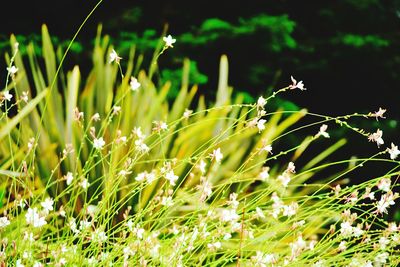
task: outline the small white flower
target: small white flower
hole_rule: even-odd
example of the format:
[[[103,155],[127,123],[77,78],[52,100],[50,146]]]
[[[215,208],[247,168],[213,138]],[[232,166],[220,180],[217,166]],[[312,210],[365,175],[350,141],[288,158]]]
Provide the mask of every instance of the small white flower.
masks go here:
[[[95,149],[97,149],[101,150],[105,144],[105,142],[103,138],[101,137],[99,138],[95,138],[93,142],[93,145]]]
[[[379,110],[373,113],[370,113],[369,116],[374,117],[375,117],[378,122],[378,118],[383,118],[383,119],[387,118],[383,116],[386,111],[386,109],[382,109],[380,106]]]
[[[41,217],[37,211],[37,208],[29,208],[25,216],[27,224],[30,224],[34,226],[32,227],[42,227],[42,226],[47,224],[47,223],[44,217]]]
[[[89,186],[90,185],[87,179],[85,178],[81,181],[80,185],[85,191]]]
[[[14,95],[10,94],[8,90],[6,90],[3,92],[3,96],[7,101],[11,101],[11,100],[13,96]]]
[[[267,102],[267,100],[261,96],[260,96],[257,101],[257,106],[259,109],[263,109]]]
[[[288,166],[286,171],[291,173],[295,173],[295,164],[293,162],[289,162]]]
[[[376,132],[369,135],[368,138],[369,141],[376,142],[378,147],[383,144],[384,144],[384,142],[382,138],[383,133],[382,130],[378,129],[377,130]]]
[[[72,182],[74,178],[72,173],[70,172],[68,172],[65,176],[66,181],[67,185],[70,185]]]
[[[264,219],[265,217],[264,213],[263,213],[262,209],[261,209],[258,207],[256,207],[256,214],[258,218]]]
[[[112,50],[109,56],[109,59],[110,57],[109,63],[111,63],[115,61],[118,65],[120,62],[120,61],[122,58],[118,56],[117,52],[113,49]]]
[[[391,144],[391,148],[387,148],[388,153],[389,151],[390,157],[393,160],[397,158],[400,154],[400,150],[398,148],[398,146],[397,146],[392,143]]]
[[[299,88],[301,90],[306,90],[306,88],[304,88],[304,86],[303,81],[298,82],[295,80],[293,76],[291,76],[292,83],[293,84],[289,85],[289,89],[294,89]]]
[[[4,217],[0,217],[0,229],[3,228],[4,228],[10,224],[10,222],[7,217],[3,216]]]
[[[41,206],[45,209],[47,213],[50,211],[54,210],[53,209],[54,202],[52,198],[46,198],[46,200],[42,202],[41,201]]]
[[[20,259],[19,258],[16,262],[16,263],[15,267],[26,267],[24,266],[26,265],[22,264],[22,260]]]
[[[163,37],[163,41],[165,42],[165,47],[170,47],[172,48],[174,43],[176,42],[176,39],[175,39],[171,37],[173,36],[169,35],[165,37]]]
[[[220,163],[223,157],[223,153],[222,155],[220,148],[218,148],[214,150],[212,154],[210,154],[210,155],[213,160],[214,158],[216,162],[219,163]]]
[[[259,119],[257,123],[257,127],[260,133],[262,131],[265,129],[265,125],[266,121],[265,119],[260,119],[260,121]]]
[[[260,180],[264,181],[268,181],[266,180],[270,177],[269,173],[270,167],[263,167],[261,171],[258,176]]]
[[[27,103],[29,99],[28,93],[29,92],[25,91],[23,93],[22,91],[22,96],[20,97],[22,101],[23,100],[26,104]]]
[[[185,109],[184,114],[183,112],[183,117],[186,119],[188,119],[193,112],[193,110]]]
[[[175,186],[176,185],[176,181],[177,181],[179,177],[178,176],[174,174],[173,170],[168,171],[165,175],[165,178],[169,181],[171,186]]]
[[[330,138],[329,132],[328,134],[326,131],[328,127],[326,124],[323,124],[320,128],[319,132],[316,135],[316,137],[322,136],[326,138]]]
[[[204,160],[200,160],[199,165],[198,163],[197,167],[203,175],[204,174],[206,173],[206,162]]]
[[[130,87],[132,91],[137,91],[141,85],[135,77],[131,77],[130,83]]]
[[[18,68],[13,65],[14,66],[8,67],[7,66],[8,75],[13,76],[17,73],[18,69]]]

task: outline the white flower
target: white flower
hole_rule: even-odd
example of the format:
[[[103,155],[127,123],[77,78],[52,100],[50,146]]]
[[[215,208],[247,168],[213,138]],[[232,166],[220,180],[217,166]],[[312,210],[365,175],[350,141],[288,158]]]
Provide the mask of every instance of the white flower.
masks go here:
[[[390,157],[393,160],[397,158],[398,156],[399,154],[400,156],[400,149],[399,151],[398,146],[395,146],[392,142],[391,144],[391,148],[387,148],[388,153],[389,151]]]
[[[173,47],[172,43],[173,45],[176,41],[177,40],[171,37],[173,36],[169,35],[165,37],[163,37],[163,41],[165,42],[165,47],[170,47],[172,48]]]
[[[135,77],[131,77],[130,83],[130,87],[132,91],[137,91],[141,85]]]
[[[193,110],[185,109],[184,114],[183,112],[183,117],[186,119],[188,119],[193,112]]]
[[[378,147],[383,144],[384,144],[384,142],[382,138],[383,133],[382,130],[378,129],[377,130],[376,132],[369,135],[368,138],[369,141],[376,142]]]
[[[3,216],[4,217],[0,217],[0,229],[3,228],[4,228],[10,224],[10,222],[7,217]]]
[[[199,165],[198,163],[197,167],[203,175],[204,174],[206,173],[206,162],[204,160],[200,160]]]
[[[174,174],[173,170],[168,171],[165,175],[165,178],[169,181],[171,186],[175,186],[176,185],[176,181],[177,181],[179,177],[178,176]]]
[[[110,60],[109,62],[111,63],[115,61],[118,65],[120,62],[120,61],[122,58],[118,56],[117,52],[113,49],[112,50],[109,56]]]
[[[80,185],[85,191],[89,186],[90,185],[87,179],[85,177],[80,184]]]
[[[283,216],[291,217],[297,213],[298,208],[298,204],[295,202],[293,202],[289,205],[287,205],[283,206]]]
[[[270,168],[268,167],[263,167],[261,171],[258,176],[261,179],[259,180],[265,181],[270,177],[269,172]]]
[[[381,190],[387,192],[391,191],[390,190],[391,184],[391,180],[388,178],[383,178],[378,182],[377,187]]]
[[[37,208],[29,208],[25,216],[27,224],[30,224],[34,226],[32,227],[40,227],[46,224],[48,224],[47,223],[44,217],[41,217],[37,211]]]
[[[348,221],[346,221],[340,224],[341,228],[340,231],[342,236],[344,237],[348,237],[352,235],[353,231],[353,227],[352,227],[350,222]]]
[[[329,132],[328,134],[326,131],[328,127],[326,124],[323,124],[320,128],[320,129],[316,136],[317,137],[321,136],[321,135],[326,138],[330,138]]]
[[[13,96],[14,95],[10,94],[8,90],[5,90],[3,93],[4,98],[8,101],[12,101],[11,100]]]
[[[16,262],[16,263],[15,267],[25,267],[24,263],[23,265],[21,259],[18,259]]]
[[[13,65],[14,66],[8,67],[7,66],[8,75],[13,76],[17,73],[18,69],[18,68]]]
[[[265,129],[265,125],[266,121],[265,119],[260,119],[260,121],[259,119],[257,123],[257,127],[260,133],[262,131]]]
[[[287,172],[285,172],[281,175],[279,175],[277,179],[283,186],[284,187],[286,188],[291,180],[291,179]]]
[[[295,80],[293,76],[291,76],[292,83],[293,84],[289,85],[289,89],[294,89],[299,88],[301,90],[306,90],[306,88],[304,88],[304,86],[303,81],[298,82]]]
[[[264,213],[263,213],[262,209],[261,209],[258,207],[256,207],[256,214],[258,218],[260,218],[264,219],[265,217]]]
[[[67,185],[70,185],[72,182],[74,178],[72,173],[70,172],[68,172],[65,176],[66,181]]]
[[[293,162],[289,162],[288,166],[286,171],[291,173],[295,173],[295,166]]]
[[[98,229],[96,229],[92,234],[92,239],[94,242],[98,242],[102,243],[106,242],[108,237],[107,236],[104,231],[102,231]]]
[[[379,110],[373,113],[370,113],[369,116],[374,117],[375,117],[378,122],[378,118],[383,118],[383,119],[387,118],[382,115],[386,112],[386,109],[382,109],[380,106]]]
[[[237,221],[240,217],[236,212],[236,210],[234,209],[223,209],[221,212],[220,218],[222,222],[233,222]]]
[[[267,100],[261,96],[260,96],[257,101],[257,107],[261,109],[263,109],[267,102]]]
[[[210,154],[211,158],[216,159],[214,160],[218,163],[220,163],[223,157],[223,153],[222,155],[220,148],[218,148],[214,150],[212,154]]]
[[[94,148],[97,149],[101,150],[105,144],[105,142],[103,138],[101,137],[97,139],[97,138],[94,139],[93,144]]]
[[[22,101],[23,100],[26,104],[27,103],[29,99],[28,93],[29,92],[25,91],[23,93],[22,91],[22,96],[20,97]]]
[[[47,214],[48,212],[53,210],[53,206],[54,202],[52,198],[46,198],[46,200],[42,202],[41,201],[41,206],[46,210]]]

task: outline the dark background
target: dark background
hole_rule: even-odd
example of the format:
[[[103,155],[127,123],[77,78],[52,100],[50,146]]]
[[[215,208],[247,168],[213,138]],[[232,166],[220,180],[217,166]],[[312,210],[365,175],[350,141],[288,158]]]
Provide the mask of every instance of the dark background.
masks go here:
[[[98,23],[103,23],[103,33],[111,36],[116,47],[123,53],[125,44],[138,43],[138,49],[147,54],[155,45],[142,36],[157,39],[162,33],[164,26],[168,24],[169,32],[178,39],[174,47],[160,59],[160,67],[167,70],[160,75],[169,79],[175,74],[168,69],[180,69],[183,57],[187,57],[196,62],[198,75],[193,79],[200,84],[200,92],[212,97],[216,89],[219,58],[221,54],[228,54],[230,69],[230,83],[236,92],[246,92],[249,99],[268,94],[271,90],[289,85],[291,75],[304,81],[308,91],[302,92],[291,92],[282,97],[301,107],[305,107],[311,112],[333,115],[342,115],[347,113],[376,111],[380,107],[387,108],[387,120],[378,123],[371,120],[354,122],[372,132],[379,128],[384,129],[384,138],[387,145],[391,142],[399,142],[397,122],[400,118],[400,2],[383,0],[306,1],[286,0],[267,1],[263,0],[232,1],[119,1],[104,0],[87,23],[78,38],[83,47],[80,52],[71,53],[69,64],[78,64],[89,69],[91,47]],[[42,24],[47,23],[51,34],[61,40],[71,39],[76,30],[98,1],[82,1],[11,1],[0,17],[0,41],[7,42],[11,33],[28,37],[26,41],[37,39]],[[361,150],[378,151],[375,146],[357,138]],[[2,52],[9,51],[9,47],[3,46]],[[145,32],[152,29],[153,33]]]

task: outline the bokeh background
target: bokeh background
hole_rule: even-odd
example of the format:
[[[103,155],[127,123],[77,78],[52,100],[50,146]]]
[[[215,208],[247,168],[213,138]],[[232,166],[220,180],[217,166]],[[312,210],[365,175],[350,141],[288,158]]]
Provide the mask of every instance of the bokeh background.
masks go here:
[[[399,143],[398,124],[400,111],[400,1],[378,0],[304,1],[291,0],[201,1],[154,0],[150,1],[118,1],[104,0],[84,27],[66,62],[66,67],[79,64],[84,71],[90,69],[91,63],[90,57],[92,45],[99,23],[103,25],[102,33],[108,35],[122,56],[133,43],[149,60],[165,27],[178,40],[174,48],[160,58],[160,80],[173,80],[174,88],[178,89],[183,58],[191,58],[191,81],[200,85],[200,92],[212,100],[217,85],[219,57],[223,54],[228,54],[230,69],[230,82],[236,94],[243,94],[248,102],[254,101],[260,95],[267,95],[273,90],[288,85],[291,75],[304,81],[308,90],[304,92],[290,92],[271,104],[271,109],[279,107],[290,109],[305,107],[311,112],[333,115],[342,115],[347,113],[376,111],[380,107],[388,109],[385,121],[354,121],[356,125],[374,133],[378,127],[384,130],[384,138],[387,145],[391,142]],[[10,50],[8,40],[11,33],[16,34],[21,44],[34,41],[40,54],[40,28],[43,23],[47,24],[56,44],[66,46],[86,16],[96,4],[97,0],[85,0],[53,1],[52,0],[9,2],[0,17],[0,49],[2,54]],[[354,134],[333,130],[333,137],[346,135],[352,145],[347,152],[360,155],[377,152],[377,147]],[[174,89],[169,97],[174,98]],[[0,66],[6,67],[4,60]],[[354,150],[355,145],[360,149]]]

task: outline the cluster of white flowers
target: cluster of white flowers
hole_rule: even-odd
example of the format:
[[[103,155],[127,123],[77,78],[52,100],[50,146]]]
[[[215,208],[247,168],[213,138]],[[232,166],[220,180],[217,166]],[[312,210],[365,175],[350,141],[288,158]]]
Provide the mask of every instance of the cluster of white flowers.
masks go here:
[[[141,127],[135,127],[133,131],[133,134],[137,137],[135,141],[135,145],[136,149],[139,153],[145,153],[149,152],[150,148],[145,144],[144,140],[146,137],[147,136],[142,133]]]

